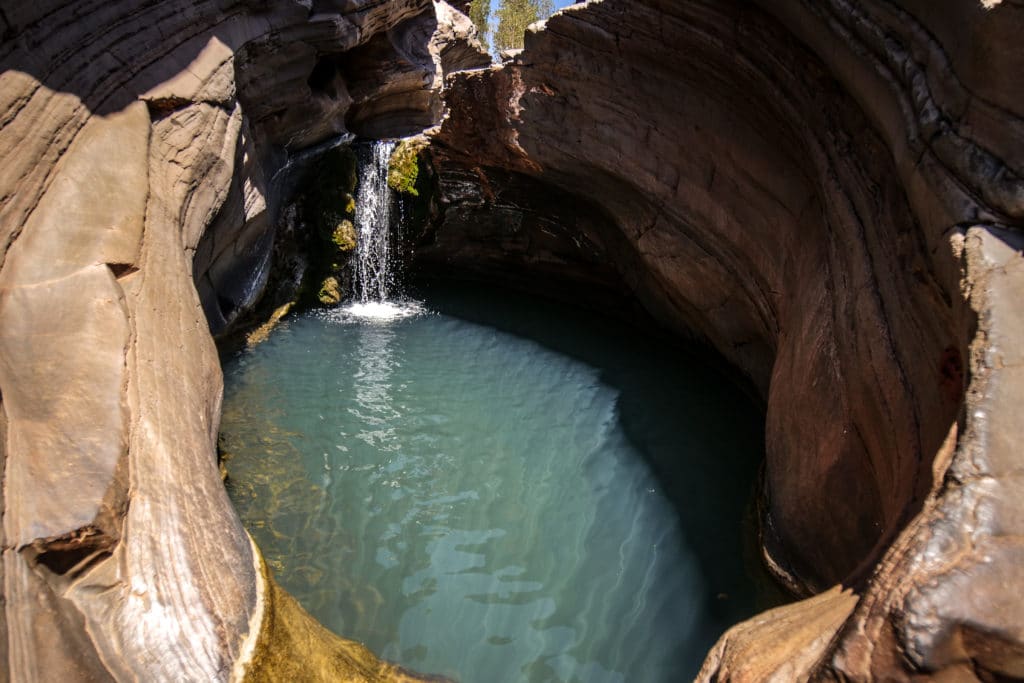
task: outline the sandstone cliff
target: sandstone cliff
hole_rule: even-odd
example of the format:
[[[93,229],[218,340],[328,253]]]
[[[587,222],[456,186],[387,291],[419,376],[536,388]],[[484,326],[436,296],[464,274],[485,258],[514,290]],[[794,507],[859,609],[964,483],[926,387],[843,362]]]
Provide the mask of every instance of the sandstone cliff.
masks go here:
[[[266,600],[257,559],[219,480],[215,448],[223,383],[210,330],[221,330],[258,298],[265,279],[275,220],[294,171],[318,150],[347,141],[364,126],[388,136],[420,130],[440,117],[438,92],[444,71],[470,60],[475,45],[462,17],[445,5],[424,0],[71,2],[4,3],[0,12],[0,113],[0,451],[4,463],[3,540],[0,678],[21,681],[100,680],[211,681],[243,676],[247,658],[302,677],[394,678],[393,672],[340,649],[318,670],[307,652],[285,651],[281,624],[290,624],[293,639],[306,636],[294,614],[269,623],[268,609],[288,602]],[[302,649],[325,647],[317,634]]]
[[[1,659],[11,680],[224,680],[230,678],[397,678],[406,675],[324,635],[262,578],[262,567],[223,492],[214,457],[222,383],[210,331],[223,332],[258,299],[266,281],[278,214],[301,170],[320,153],[352,137],[411,134],[448,115],[429,152],[438,175],[440,212],[416,251],[421,267],[572,289],[573,295],[617,303],[636,298],[666,325],[703,337],[744,373],[766,402],[768,443],[763,524],[765,557],[794,591],[814,596],[755,618],[729,632],[710,655],[703,675],[710,680],[892,679],[987,680],[1024,676],[1022,485],[1018,457],[1022,314],[1019,308],[1024,192],[1023,10],[1017,0],[893,1],[602,0],[558,14],[504,68],[451,76],[460,68],[485,66],[463,16],[429,0],[185,0],[126,2],[45,0],[0,5],[0,450],[4,464]],[[318,657],[291,657],[301,648],[316,648]]]
[[[626,289],[668,326],[701,336],[747,376],[768,406],[762,542],[766,561],[797,594],[818,596],[757,618],[727,633],[708,659],[702,677],[708,680],[885,679],[991,680],[1024,674],[1023,502],[1018,452],[1024,433],[1012,414],[1021,391],[1016,365],[1023,314],[1012,302],[1020,290],[1024,216],[1024,55],[1011,37],[1024,31],[1024,11],[1018,3],[957,3],[955,10],[920,2],[779,2],[606,0],[564,10],[527,35],[526,50],[501,68],[458,75],[445,96],[451,111],[428,152],[438,181],[438,214],[415,249],[420,267],[561,289],[598,300]]]

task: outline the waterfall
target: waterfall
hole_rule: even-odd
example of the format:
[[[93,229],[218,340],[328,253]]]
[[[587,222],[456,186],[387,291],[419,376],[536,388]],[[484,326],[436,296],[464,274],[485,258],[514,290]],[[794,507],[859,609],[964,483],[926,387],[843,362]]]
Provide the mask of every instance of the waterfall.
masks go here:
[[[388,184],[389,159],[397,144],[393,141],[375,141],[367,156],[361,155],[359,166],[359,184],[356,194],[355,226],[357,233],[357,247],[355,255],[355,301],[339,310],[343,319],[351,319],[385,321],[416,315],[422,311],[420,303],[403,298],[398,286],[398,264],[390,242],[393,230],[392,191]]]
[[[373,142],[369,160],[360,162],[359,183],[356,199],[355,226],[358,233],[358,242],[356,256],[355,285],[360,303],[387,302],[395,285],[390,240],[392,213],[392,192],[388,184],[388,168],[390,156],[396,145],[393,141],[381,141]]]

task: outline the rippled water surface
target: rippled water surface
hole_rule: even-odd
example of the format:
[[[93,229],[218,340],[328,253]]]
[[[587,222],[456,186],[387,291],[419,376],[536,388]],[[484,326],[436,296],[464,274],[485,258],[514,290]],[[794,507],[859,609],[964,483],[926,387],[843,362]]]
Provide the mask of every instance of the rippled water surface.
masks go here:
[[[389,320],[380,315],[310,314],[288,321],[259,347],[227,361],[222,444],[227,453],[230,495],[281,583],[329,628],[402,665],[468,682],[530,681],[663,682],[692,679],[707,649],[727,626],[755,612],[742,523],[761,451],[761,418],[742,396],[692,352],[640,339],[618,324],[539,301],[475,287],[469,294],[437,289],[426,296],[425,313]]]

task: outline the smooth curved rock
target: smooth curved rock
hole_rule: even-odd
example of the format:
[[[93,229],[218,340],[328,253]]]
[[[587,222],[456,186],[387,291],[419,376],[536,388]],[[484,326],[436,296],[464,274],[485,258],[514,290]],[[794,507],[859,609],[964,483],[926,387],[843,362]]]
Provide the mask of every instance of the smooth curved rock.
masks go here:
[[[1024,434],[1010,416],[1021,392],[1014,358],[1024,323],[1010,302],[1020,294],[1024,119],[1019,59],[1007,37],[1024,26],[1020,5],[965,3],[952,14],[915,2],[741,3],[603,0],[564,10],[527,35],[525,51],[500,68],[458,75],[446,95],[450,111],[429,152],[438,176],[440,215],[415,248],[420,268],[492,278],[479,264],[503,262],[496,275],[508,281],[574,281],[583,270],[599,281],[592,300],[617,287],[633,292],[665,324],[703,337],[746,375],[767,402],[767,453],[762,541],[768,565],[797,593],[812,594],[847,586],[857,598],[794,604],[738,627],[720,642],[703,675],[710,680],[879,679],[944,676],[965,680],[1024,675],[1024,575],[1020,563],[1024,500],[1016,448]]]
[[[411,21],[437,26],[430,0],[265,3],[203,0],[76,3],[54,0],[3,7],[0,86],[0,446],[4,464],[3,581],[0,620],[0,678],[18,681],[212,681],[260,675],[237,665],[256,646],[282,670],[301,672],[310,656],[331,660],[355,645],[318,631],[302,610],[288,609],[291,640],[267,636],[259,607],[269,591],[279,605],[288,601],[272,583],[261,582],[251,545],[224,491],[215,458],[223,380],[210,330],[221,330],[260,297],[276,222],[291,177],[321,150],[352,138],[344,123],[353,103],[339,69],[355,51]],[[412,680],[408,675],[360,650],[360,669],[335,671],[353,680]],[[398,104],[418,111],[420,97],[437,98],[434,78],[403,86]],[[418,46],[439,74],[441,43],[429,32],[408,37],[408,49]],[[364,60],[362,78],[384,88],[392,77],[387,65]],[[434,125],[441,113],[432,108],[421,124]],[[300,652],[295,637],[316,632]],[[449,32],[446,39],[468,41],[472,36]]]
[[[619,306],[634,299],[682,334],[700,334],[746,375],[769,406],[764,541],[766,557],[794,589],[817,596],[760,616],[729,631],[709,657],[703,676],[719,680],[1024,678],[1020,423],[1021,255],[1024,220],[1024,103],[1020,101],[1024,12],[1015,0],[936,7],[924,0],[724,1],[602,0],[559,13],[506,66],[450,76],[457,69],[488,66],[468,24],[444,5],[423,0],[185,0],[130,2],[43,0],[4,6],[0,18],[0,448],[4,462],[3,587],[0,651],[10,680],[216,680],[261,675],[238,664],[279,647],[275,671],[307,676],[289,643],[340,649],[280,600],[300,627],[268,641],[259,564],[220,484],[214,453],[222,383],[210,331],[223,332],[258,300],[267,277],[276,220],[298,174],[322,151],[362,135],[405,134],[447,118],[433,145],[443,216],[422,234],[421,266],[539,285],[571,281],[574,294]],[[362,679],[400,676],[358,653]]]

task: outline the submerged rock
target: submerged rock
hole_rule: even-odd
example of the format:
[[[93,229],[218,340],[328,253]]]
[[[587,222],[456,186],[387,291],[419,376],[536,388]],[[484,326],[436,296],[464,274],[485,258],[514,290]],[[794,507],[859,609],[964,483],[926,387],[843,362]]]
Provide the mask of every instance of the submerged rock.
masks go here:
[[[417,674],[391,663],[379,659],[360,643],[341,638],[327,630],[303,609],[294,598],[278,586],[254,545],[259,563],[262,601],[257,614],[261,618],[260,635],[252,650],[240,664],[244,669],[245,680],[255,683],[277,683],[281,681],[335,681],[342,683],[455,683],[446,677]]]
[[[267,321],[246,335],[246,343],[248,347],[253,347],[267,339],[269,335],[278,324],[291,310],[294,304],[289,302],[284,304],[276,309],[267,320]],[[221,466],[222,478],[226,478],[226,470]]]

